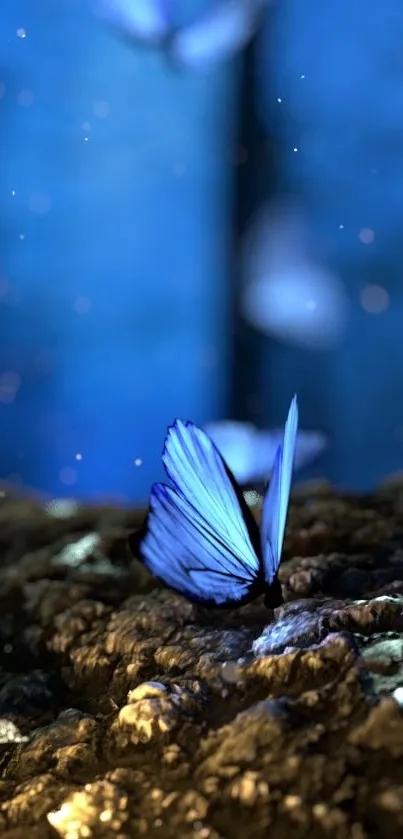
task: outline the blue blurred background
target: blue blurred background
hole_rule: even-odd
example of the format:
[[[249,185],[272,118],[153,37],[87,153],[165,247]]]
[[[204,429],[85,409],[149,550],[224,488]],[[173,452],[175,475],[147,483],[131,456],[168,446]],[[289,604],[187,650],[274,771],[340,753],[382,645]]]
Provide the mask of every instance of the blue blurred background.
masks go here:
[[[86,0],[1,0],[0,23],[0,479],[60,497],[144,502],[152,482],[161,477],[161,449],[166,427],[177,415],[200,424],[231,418],[264,428],[281,426],[293,391],[299,394],[302,427],[326,430],[329,445],[320,459],[300,476],[323,475],[350,488],[367,489],[402,465],[403,445],[402,223],[403,216],[403,7],[394,0],[370,8],[364,0],[332,2],[287,0],[264,10],[254,34],[226,57],[211,56],[201,69],[171,60],[165,50],[123,39],[94,16]],[[187,4],[193,19],[215,4],[200,1]]]

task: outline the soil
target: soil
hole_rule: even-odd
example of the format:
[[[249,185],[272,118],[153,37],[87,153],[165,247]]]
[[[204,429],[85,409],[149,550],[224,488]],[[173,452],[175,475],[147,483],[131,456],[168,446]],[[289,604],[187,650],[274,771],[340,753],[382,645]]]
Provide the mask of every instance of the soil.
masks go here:
[[[401,839],[403,828],[403,482],[398,476],[372,496],[348,496],[325,485],[305,485],[293,496],[280,575],[286,605],[270,614],[259,601],[235,611],[203,610],[156,583],[127,548],[127,535],[142,524],[144,511],[42,504],[3,490],[0,499],[0,837],[10,839],[168,839]]]

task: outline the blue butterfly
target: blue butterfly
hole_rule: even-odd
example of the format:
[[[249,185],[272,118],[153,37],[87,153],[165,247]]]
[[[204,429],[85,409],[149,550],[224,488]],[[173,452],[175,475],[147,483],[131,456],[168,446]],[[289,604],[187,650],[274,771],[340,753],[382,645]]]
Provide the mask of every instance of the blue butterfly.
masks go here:
[[[172,63],[191,70],[198,70],[229,59],[244,48],[257,32],[266,12],[271,0],[215,0],[207,10],[196,18],[194,22],[181,27],[176,21],[177,4],[171,0],[90,0],[94,15],[132,43],[160,47],[165,50]]]
[[[282,603],[281,587],[277,575],[282,550],[292,478],[298,421],[297,400],[294,396],[289,411],[282,443],[277,450],[270,482],[264,498],[260,532],[239,486],[210,437],[193,423],[177,420],[168,430],[163,453],[164,467],[173,486],[157,483],[152,487],[149,513],[145,529],[139,540],[135,533],[131,539],[131,548],[151,573],[171,588],[194,602],[209,606],[233,607],[242,605],[264,593],[267,608],[274,608]]]

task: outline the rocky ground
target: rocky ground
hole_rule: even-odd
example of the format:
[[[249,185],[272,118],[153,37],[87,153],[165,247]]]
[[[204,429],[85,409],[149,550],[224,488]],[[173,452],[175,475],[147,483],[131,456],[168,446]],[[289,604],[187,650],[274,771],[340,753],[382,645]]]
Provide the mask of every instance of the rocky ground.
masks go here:
[[[397,479],[371,497],[347,497],[324,486],[301,488],[292,503],[281,575],[286,604],[272,616],[258,603],[230,612],[201,610],[156,584],[127,550],[126,535],[142,521],[142,513],[108,509],[45,508],[3,492],[0,502],[0,832],[1,839],[142,839],[390,839],[401,839],[403,827],[403,484]]]

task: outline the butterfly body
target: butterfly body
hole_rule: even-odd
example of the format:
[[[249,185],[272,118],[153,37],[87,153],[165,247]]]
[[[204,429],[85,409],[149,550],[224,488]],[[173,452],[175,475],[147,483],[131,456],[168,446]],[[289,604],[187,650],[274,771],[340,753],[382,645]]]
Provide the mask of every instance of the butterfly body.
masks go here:
[[[264,497],[260,531],[234,477],[209,436],[194,424],[177,420],[168,430],[162,460],[172,486],[159,483],[154,485],[151,492],[149,513],[143,534],[132,536],[131,547],[151,573],[170,587],[194,602],[209,606],[233,608],[264,595],[266,607],[274,608],[283,602],[277,574],[282,549],[292,477],[298,421],[297,401],[294,396],[288,415],[283,441],[278,448],[274,462],[270,484]]]

